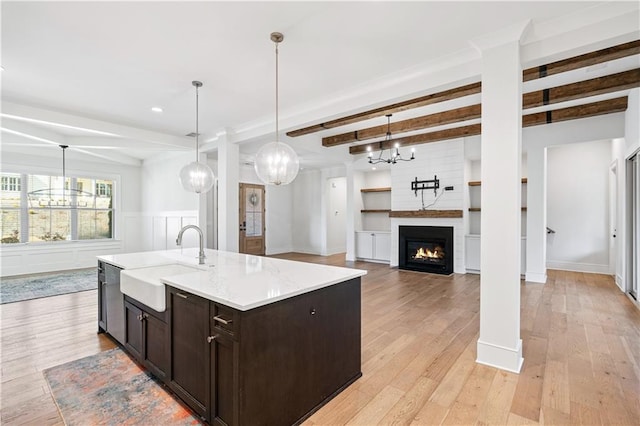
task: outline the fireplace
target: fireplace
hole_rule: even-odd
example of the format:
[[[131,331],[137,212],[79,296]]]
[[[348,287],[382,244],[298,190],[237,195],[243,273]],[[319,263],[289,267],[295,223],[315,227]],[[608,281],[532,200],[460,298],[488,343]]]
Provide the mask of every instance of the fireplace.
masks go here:
[[[454,243],[453,245],[453,227],[415,226],[399,226],[399,268],[409,270],[442,274],[453,274]]]

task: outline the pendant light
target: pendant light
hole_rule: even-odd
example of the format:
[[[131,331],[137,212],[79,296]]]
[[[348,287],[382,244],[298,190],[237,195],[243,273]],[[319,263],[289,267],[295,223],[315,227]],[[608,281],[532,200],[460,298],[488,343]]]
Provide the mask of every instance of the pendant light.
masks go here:
[[[186,191],[198,193],[204,193],[210,190],[213,186],[215,177],[210,167],[206,164],[199,162],[199,111],[198,106],[199,102],[198,93],[198,89],[204,84],[199,81],[192,81],[192,85],[196,88],[196,130],[195,134],[196,142],[196,161],[188,164],[181,169],[179,177],[182,185]]]
[[[393,148],[389,147],[390,154],[388,159],[383,157],[383,147],[387,144],[390,146],[391,139],[392,141],[390,126],[390,121],[392,114],[387,114],[386,116],[388,121],[387,125],[387,129],[386,136],[384,141],[380,142],[380,146],[381,150],[379,155],[377,158],[373,158],[373,153],[370,145],[367,147],[368,157],[368,163],[373,164],[384,163],[395,164],[399,161],[411,161],[415,159],[415,150],[413,147],[411,150],[411,157],[407,159],[403,158],[402,157],[399,151],[399,145],[400,144],[396,143]]]
[[[269,36],[275,45],[276,65],[275,81],[276,95],[276,125],[275,142],[268,143],[261,148],[256,155],[254,166],[257,175],[262,182],[269,185],[285,185],[291,183],[297,175],[299,170],[299,160],[294,150],[288,145],[279,141],[278,88],[278,44],[283,41],[284,35],[278,32],[274,32]]]
[[[94,194],[80,189],[67,187],[66,170],[66,149],[70,147],[67,145],[58,145],[62,150],[62,182],[60,188],[49,187],[47,188],[34,190],[27,193],[29,204],[33,207],[68,208],[86,207],[94,196]]]

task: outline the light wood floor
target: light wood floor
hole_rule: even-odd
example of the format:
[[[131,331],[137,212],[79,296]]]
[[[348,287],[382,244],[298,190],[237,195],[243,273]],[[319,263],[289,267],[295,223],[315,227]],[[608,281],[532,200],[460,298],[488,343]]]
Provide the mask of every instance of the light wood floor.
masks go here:
[[[609,276],[550,270],[547,285],[522,284],[521,324],[525,363],[519,376],[474,363],[479,324],[479,276],[470,274],[447,277],[401,271],[373,263],[356,262],[347,264],[370,271],[363,279],[362,377],[311,417],[306,425],[351,424],[369,425],[380,424],[496,424],[623,424],[640,425],[640,312],[617,288]],[[111,340],[97,333],[96,291],[1,305],[1,423],[7,425],[40,425],[63,424],[41,373],[44,369],[114,347]],[[278,257],[344,266],[343,256],[323,257],[288,253]]]

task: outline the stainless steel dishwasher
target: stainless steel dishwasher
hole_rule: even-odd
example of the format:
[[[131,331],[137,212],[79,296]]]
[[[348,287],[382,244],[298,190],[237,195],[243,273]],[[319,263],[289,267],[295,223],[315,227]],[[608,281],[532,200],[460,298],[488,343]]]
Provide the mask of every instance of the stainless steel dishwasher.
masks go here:
[[[125,341],[125,332],[124,299],[123,293],[120,290],[120,273],[121,269],[109,264],[105,264],[105,274],[104,291],[106,315],[106,331],[122,345]]]

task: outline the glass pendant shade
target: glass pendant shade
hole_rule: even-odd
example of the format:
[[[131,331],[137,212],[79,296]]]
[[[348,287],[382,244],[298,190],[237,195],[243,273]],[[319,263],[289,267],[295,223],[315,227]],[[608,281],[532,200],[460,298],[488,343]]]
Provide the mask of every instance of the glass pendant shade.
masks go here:
[[[196,148],[195,152],[196,156],[196,161],[190,163],[182,168],[180,172],[179,179],[183,187],[186,191],[198,193],[198,194],[207,192],[212,188],[215,178],[213,172],[209,166],[198,161],[199,151],[199,102],[198,89],[204,84],[199,81],[192,81],[192,85],[196,88],[196,130],[195,134],[196,144]]]
[[[254,166],[256,173],[261,181],[266,184],[277,185],[285,185],[291,183],[297,175],[299,170],[299,160],[294,150],[287,144],[280,142],[272,142],[263,146],[256,155]]]
[[[292,182],[298,174],[300,164],[298,156],[292,148],[288,145],[279,141],[279,123],[278,106],[279,102],[278,89],[278,44],[283,41],[284,37],[282,33],[274,32],[269,36],[275,45],[275,86],[276,90],[275,115],[275,137],[276,141],[268,143],[259,149],[256,155],[254,163],[255,172],[260,180],[267,185],[286,185]]]
[[[179,176],[182,186],[186,191],[198,193],[204,193],[210,190],[214,183],[214,175],[211,169],[208,165],[197,162],[192,162],[182,168]]]

